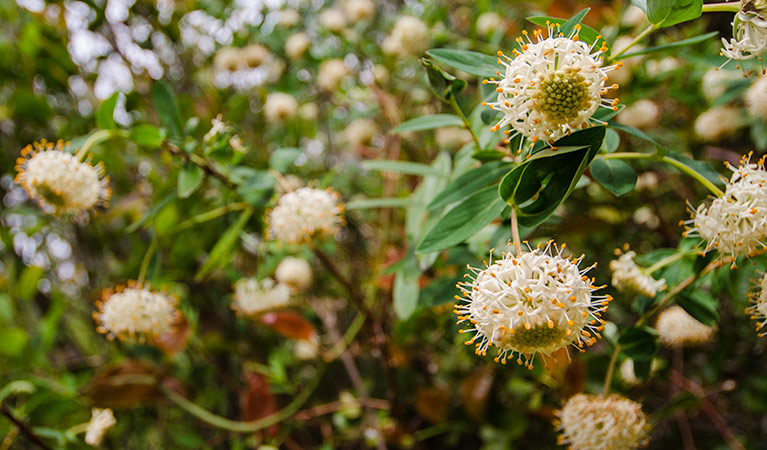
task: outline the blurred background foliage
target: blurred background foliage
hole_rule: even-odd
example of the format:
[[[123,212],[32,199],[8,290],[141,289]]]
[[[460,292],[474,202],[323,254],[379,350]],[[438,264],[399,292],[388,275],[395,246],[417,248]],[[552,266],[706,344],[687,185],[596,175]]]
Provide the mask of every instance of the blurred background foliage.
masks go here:
[[[601,30],[609,42],[638,33],[647,23],[628,14],[624,2],[548,1],[376,1],[372,15],[353,10],[354,1],[79,1],[7,0],[0,3],[0,196],[0,397],[53,448],[87,448],[71,429],[89,420],[91,405],[115,408],[117,424],[104,441],[105,448],[165,449],[252,448],[264,445],[287,448],[372,448],[380,430],[390,448],[554,449],[553,412],[572,393],[599,390],[615,337],[649,301],[615,294],[605,340],[567,365],[563,357],[548,370],[498,365],[466,349],[451,312],[455,286],[467,263],[478,265],[491,247],[501,247],[510,237],[508,215],[466,242],[440,254],[415,281],[408,305],[393,305],[394,278],[425,226],[426,206],[445,184],[445,177],[401,174],[361,167],[364,160],[402,160],[427,164],[452,180],[476,163],[465,145],[471,138],[462,127],[391,133],[394,126],[418,116],[452,112],[430,90],[420,58],[428,47],[464,48],[490,54],[509,49],[530,15],[570,17],[586,6],[592,8],[584,23]],[[721,323],[715,343],[684,351],[660,350],[651,379],[634,385],[616,383],[615,389],[642,403],[655,425],[649,449],[681,449],[682,434],[691,433],[699,449],[728,449],[725,434],[732,433],[749,449],[767,449],[767,393],[765,341],[754,338],[753,326],[742,313],[751,281],[766,264],[757,258],[737,271],[722,270],[703,280],[699,289],[719,304]],[[749,119],[740,97],[751,82],[735,72],[718,94],[705,86],[704,75],[721,63],[716,38],[688,49],[629,59],[621,73],[619,96],[627,106],[646,98],[657,106],[655,121],[631,125],[641,128],[668,149],[711,162],[717,170],[750,149],[767,147],[764,122]],[[629,243],[649,264],[663,256],[658,249],[678,247],[687,199],[697,205],[707,193],[672,170],[641,161],[636,189],[619,198],[586,177],[553,218],[529,233],[532,240],[556,238],[598,265],[596,279],[606,284],[614,248]],[[93,161],[104,161],[113,191],[112,205],[86,224],[73,224],[45,217],[12,180],[19,149],[34,141],[64,139],[76,147],[97,127],[110,128],[110,120],[127,133],[92,147]],[[278,171],[286,182],[334,187],[349,205],[348,225],[338,239],[321,246],[370,299],[375,320],[362,318],[347,300],[349,294],[305,246],[281,246],[263,240],[263,216],[280,189],[268,171]],[[161,348],[111,341],[96,333],[91,313],[101,290],[135,277],[152,241],[158,250],[150,259],[147,280],[178,295],[186,323]],[[258,323],[236,317],[230,308],[232,282],[246,275],[268,276],[286,254],[311,260],[317,281],[297,304]],[[288,405],[318,382],[297,413],[254,434],[228,431],[198,420],[166,398],[169,389],[222,416],[244,421],[265,417]],[[711,141],[693,133],[695,118],[706,108],[725,105],[739,112],[738,128]],[[716,30],[727,36],[731,14],[713,14],[651,36],[657,45]],[[388,42],[401,15],[418,17],[427,28],[427,40],[412,48],[392,49]],[[235,190],[158,144],[167,136],[185,152],[207,156],[240,186]],[[0,448],[35,448],[5,416],[0,421]],[[200,214],[242,201],[255,210],[238,228],[239,211],[196,224]],[[470,85],[457,99],[465,111],[473,111],[480,97],[480,80],[465,73],[454,73]],[[218,114],[244,147],[238,150],[221,138],[204,138]],[[296,104],[269,118],[266,97],[275,91],[290,94]],[[691,256],[663,273],[669,283],[686,278],[700,262]],[[652,145],[627,134],[616,134],[605,144],[628,152]],[[298,32],[306,32],[311,46],[304,55],[290,58],[284,44]],[[341,353],[356,360],[368,399],[349,382]],[[672,365],[701,387],[693,393],[672,382]],[[214,258],[212,249],[228,231],[240,239]],[[397,207],[373,208],[366,199],[401,198]],[[130,382],[138,374],[162,380],[164,389]],[[323,64],[332,59],[342,60],[340,75],[322,74]],[[99,108],[106,99],[116,100],[114,113],[98,120]],[[177,125],[161,116],[177,102]],[[724,423],[712,423],[705,408],[716,409]],[[347,345],[339,352],[338,333]]]

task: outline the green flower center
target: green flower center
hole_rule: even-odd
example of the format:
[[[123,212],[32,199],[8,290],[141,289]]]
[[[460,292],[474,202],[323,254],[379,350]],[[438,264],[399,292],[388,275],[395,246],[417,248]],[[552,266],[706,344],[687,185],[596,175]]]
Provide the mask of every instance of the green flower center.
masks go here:
[[[67,199],[62,195],[57,193],[52,189],[48,186],[44,184],[40,184],[35,186],[35,193],[43,199],[47,203],[54,206],[59,207],[65,207],[67,204]]]
[[[570,342],[565,330],[557,327],[550,328],[545,324],[530,328],[529,330],[524,327],[517,327],[513,333],[505,333],[499,338],[497,343],[498,347],[528,354],[538,352],[548,353],[565,345]]]
[[[562,124],[567,123],[576,118],[580,111],[590,106],[590,99],[587,81],[578,68],[565,68],[548,73],[543,79],[538,82],[538,91],[532,96],[534,103],[534,109],[544,115],[548,121]]]

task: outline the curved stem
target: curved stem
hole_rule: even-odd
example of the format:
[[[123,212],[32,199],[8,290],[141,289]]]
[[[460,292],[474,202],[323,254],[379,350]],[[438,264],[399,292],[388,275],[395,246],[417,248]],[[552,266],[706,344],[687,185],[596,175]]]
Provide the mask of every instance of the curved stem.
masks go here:
[[[235,202],[205,212],[197,215],[178,224],[169,230],[166,234],[171,235],[184,230],[193,226],[219,217],[231,212],[247,209],[251,205],[246,202]]]
[[[458,104],[454,95],[451,95],[450,98],[449,103],[452,107],[458,116],[460,117],[464,124],[465,128],[467,128],[470,133],[478,151],[482,150],[480,144],[478,137],[472,128],[470,123]]]
[[[96,144],[104,141],[116,136],[124,134],[117,130],[100,130],[90,135],[83,144],[74,156],[79,161],[85,156],[92,146]]]
[[[516,211],[516,206],[512,205],[511,210],[511,228],[514,245],[517,257],[520,257],[522,251],[521,247],[521,243],[518,225],[518,221]]]
[[[646,28],[638,35],[624,48],[614,55],[611,54],[610,61],[614,61],[617,60],[630,49],[652,32],[655,28],[653,24],[651,24]]]
[[[315,377],[294,397],[293,401],[279,411],[263,418],[247,422],[232,420],[215,414],[203,408],[174,391],[160,384],[159,389],[168,399],[187,412],[201,420],[216,427],[239,433],[252,433],[280,422],[294,415],[311,395],[319,383],[325,370],[325,364],[321,364],[318,368]]]
[[[616,344],[610,359],[603,383],[603,395],[606,396],[609,394],[611,384],[613,376],[618,357],[622,348],[621,344]]]
[[[677,252],[662,259],[653,264],[649,267],[643,270],[645,273],[650,274],[686,256],[694,253],[694,251],[689,251],[687,252]]]
[[[719,3],[711,4],[704,4],[702,10],[703,13],[712,12],[734,12],[736,13],[740,11],[740,1],[736,2]]]

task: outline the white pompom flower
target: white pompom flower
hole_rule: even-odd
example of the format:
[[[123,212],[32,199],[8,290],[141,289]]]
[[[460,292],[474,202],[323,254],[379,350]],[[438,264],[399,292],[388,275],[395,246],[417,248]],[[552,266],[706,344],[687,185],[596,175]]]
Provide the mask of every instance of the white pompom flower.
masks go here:
[[[560,445],[566,445],[573,450],[630,450],[646,445],[648,438],[648,426],[646,417],[642,411],[640,404],[619,395],[615,394],[608,397],[599,395],[576,394],[567,401],[561,410],[556,413],[558,418],[554,423],[561,432],[558,440]]]
[[[729,40],[722,38],[723,47],[720,54],[731,60],[742,61],[756,58],[761,62],[764,55],[767,51],[767,20],[762,15],[755,11],[745,11],[741,10],[736,14],[732,23],[733,29],[733,37]]]
[[[284,243],[293,244],[308,242],[316,235],[333,235],[338,232],[344,221],[341,215],[345,209],[338,194],[331,190],[327,190],[304,187],[281,196],[276,206],[268,212],[268,237]]]
[[[313,273],[310,265],[306,260],[293,257],[285,257],[279,264],[275,272],[275,279],[280,283],[287,285],[297,291],[304,291],[311,286],[313,279]]]
[[[285,43],[285,54],[292,60],[299,60],[311,46],[311,41],[307,33],[303,32],[299,32],[290,36]]]
[[[384,41],[382,45],[382,50],[387,54],[399,56],[406,56],[419,55],[428,48],[430,39],[428,26],[421,20],[414,16],[401,16],[397,20],[391,33]]]
[[[84,220],[97,208],[107,206],[111,195],[108,178],[104,173],[103,165],[99,162],[95,166],[66,151],[62,140],[54,143],[43,140],[23,148],[20,157],[16,159],[16,173],[15,182],[21,185],[32,199],[36,201],[44,213],[55,216],[69,216],[79,220]]]
[[[701,139],[707,141],[717,141],[732,136],[744,124],[743,115],[739,109],[732,106],[725,105],[713,107],[701,113],[696,119],[694,126],[695,134]]]
[[[84,442],[92,446],[100,446],[106,433],[106,432],[116,424],[116,419],[111,409],[107,408],[94,408],[91,409],[92,416],[91,419],[87,425]]]
[[[239,315],[249,317],[253,317],[273,310],[287,307],[290,303],[290,289],[287,285],[275,282],[273,279],[267,278],[262,280],[258,280],[254,278],[242,278],[235,283],[232,303],[231,308]]]
[[[763,121],[767,121],[767,76],[762,76],[757,79],[749,88],[745,94],[744,98],[749,116],[755,119]]]
[[[492,129],[496,131],[509,125],[515,131],[507,130],[509,140],[520,134],[534,143],[541,140],[551,143],[576,130],[588,127],[595,123],[604,123],[591,118],[600,106],[617,110],[618,99],[602,99],[609,90],[617,88],[617,84],[607,85],[607,72],[621,66],[621,62],[603,68],[603,55],[608,49],[604,42],[597,48],[598,39],[590,45],[579,40],[580,25],[576,25],[568,37],[557,31],[558,27],[548,24],[548,38],[539,30],[534,31],[532,40],[526,31],[516,40],[520,48],[513,51],[513,58],[498,51],[498,61],[505,69],[496,73],[499,79],[491,78],[483,82],[497,85],[497,102],[484,102],[488,107],[503,112],[503,117]]]
[[[713,337],[716,331],[715,327],[707,326],[695,319],[680,306],[675,305],[667,308],[659,314],[656,324],[660,342],[665,345],[672,348],[690,345],[699,345],[710,341]]]
[[[730,179],[726,181],[726,188],[722,197],[715,198],[709,207],[702,203],[692,214],[693,218],[685,222],[687,226],[684,236],[699,236],[707,242],[705,252],[714,248],[723,254],[730,254],[733,258],[744,255],[751,256],[756,249],[765,249],[765,238],[767,238],[767,172],[764,167],[764,156],[755,163],[750,163],[751,152],[742,159],[740,166],[736,167],[726,164],[734,172]]]
[[[297,114],[299,106],[297,100],[289,94],[280,92],[274,92],[269,94],[268,93],[264,106],[264,113],[267,119],[271,123],[282,123],[291,120]]]
[[[633,250],[621,255],[617,259],[610,262],[609,267],[612,272],[612,285],[619,291],[624,292],[637,293],[649,297],[655,297],[658,291],[666,288],[665,279],[656,280],[651,276],[643,271],[634,261],[636,254]]]
[[[168,331],[177,323],[181,315],[177,308],[178,299],[174,296],[161,291],[153,291],[138,282],[129,281],[125,286],[121,285],[104,290],[101,299],[95,303],[99,311],[93,313],[93,317],[97,322],[97,331],[106,335],[108,339],[132,340],[137,338],[142,343],[151,340]]]
[[[490,264],[483,270],[469,267],[473,273],[470,282],[459,283],[458,287],[465,297],[455,296],[462,304],[457,304],[454,312],[458,317],[458,323],[467,322],[473,328],[459,330],[475,334],[466,344],[475,346],[475,354],[485,355],[489,347],[496,346],[498,354],[494,361],[503,363],[517,355],[517,362],[532,369],[535,355],[539,353],[545,356],[572,345],[581,350],[595,343],[604,327],[601,315],[612,298],[608,296],[594,296],[593,292],[605,286],[595,286],[586,273],[597,264],[582,270],[577,267],[583,258],[566,258],[562,256],[563,248],[549,242],[544,248],[529,249],[518,256],[510,252],[504,253],[501,259],[493,262],[491,253]]]
[[[763,337],[767,335],[767,331],[763,331],[767,325],[767,274],[762,276],[758,286],[758,290],[749,294],[751,305],[745,309],[745,313],[750,316],[750,318],[756,322],[756,331],[759,337]]]
[[[334,91],[345,77],[349,74],[349,70],[341,59],[332,59],[323,61],[320,65],[317,77],[317,84],[320,89],[324,91],[330,92]]]

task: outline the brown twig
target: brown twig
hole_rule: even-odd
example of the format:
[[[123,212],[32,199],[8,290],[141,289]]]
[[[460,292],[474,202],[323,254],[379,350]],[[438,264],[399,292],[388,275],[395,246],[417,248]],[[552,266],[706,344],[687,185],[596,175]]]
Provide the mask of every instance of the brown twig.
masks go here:
[[[679,426],[682,440],[682,446],[683,450],[696,450],[694,438],[686,411],[682,410],[678,410],[674,415]],[[680,347],[674,350],[673,357],[673,362],[674,368],[678,373],[683,373],[684,358],[683,349],[684,348]],[[672,397],[676,392],[678,390],[672,387]]]
[[[218,179],[225,184],[228,188],[233,189],[238,186],[233,182],[224,174],[219,171],[212,162],[207,159],[195,154],[183,151],[173,144],[166,141],[163,144],[163,148],[173,155],[180,157],[186,161],[196,165],[202,169],[205,173]]]
[[[40,448],[46,450],[51,450],[51,447],[44,443],[42,440],[26,422],[16,416],[14,412],[4,403],[1,403],[1,409],[2,413],[17,427],[21,434],[25,436],[30,441],[37,445]]]
[[[320,405],[298,412],[294,418],[294,419],[300,421],[305,421],[328,414],[348,408],[351,406],[349,401],[338,401]],[[366,399],[359,399],[354,406],[361,406],[373,409],[385,410],[389,409],[390,405],[388,401],[381,399],[370,398]]]

